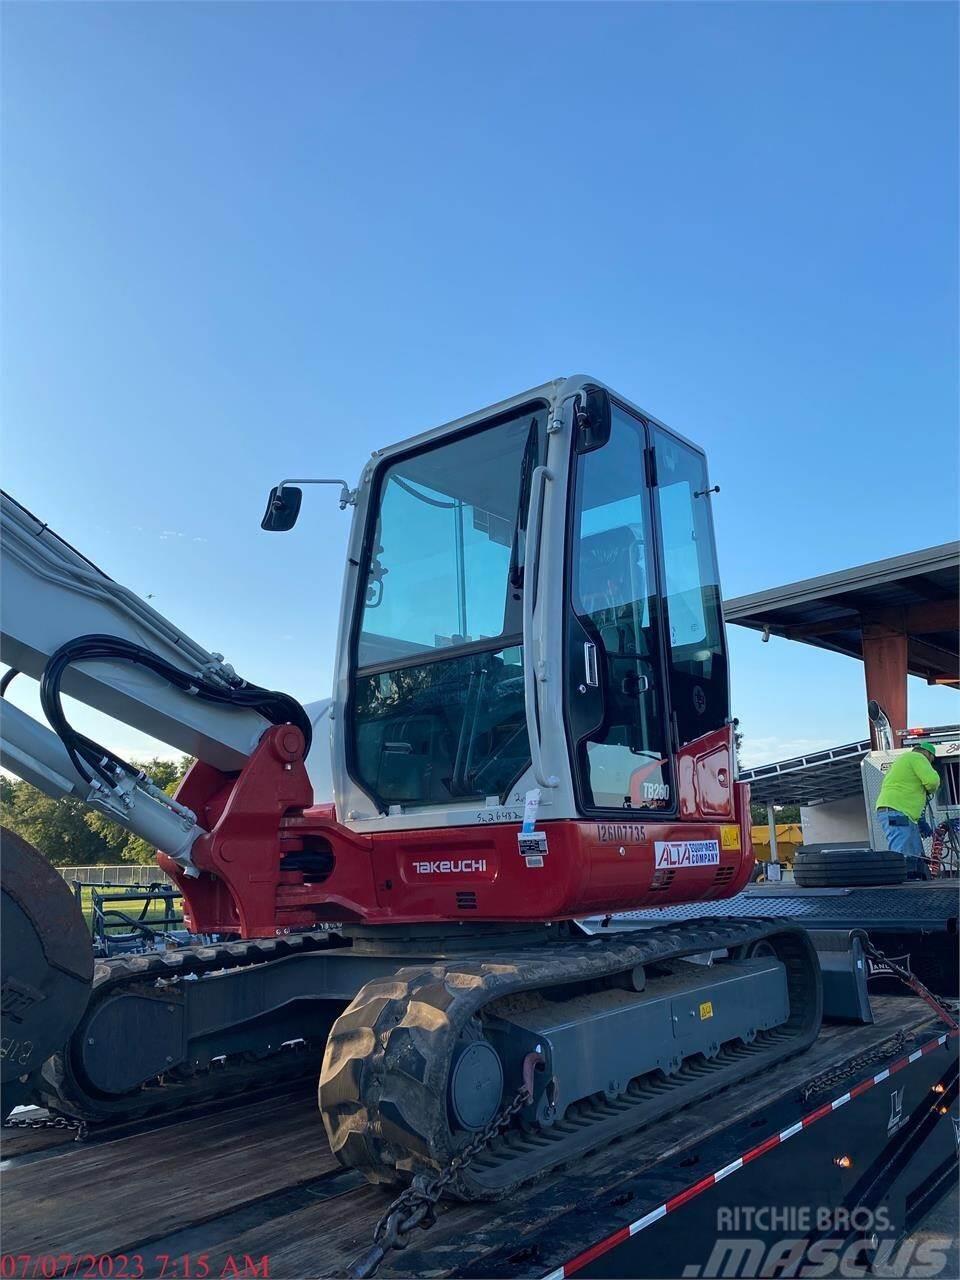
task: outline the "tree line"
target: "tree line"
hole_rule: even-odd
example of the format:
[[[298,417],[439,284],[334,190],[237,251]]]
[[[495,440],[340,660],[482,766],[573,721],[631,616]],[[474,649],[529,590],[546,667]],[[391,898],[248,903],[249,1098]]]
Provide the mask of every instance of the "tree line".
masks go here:
[[[801,822],[800,805],[774,805],[776,825],[793,823],[797,824]],[[751,820],[754,825],[767,825],[768,817],[766,804],[751,803]]]
[[[54,864],[62,866],[116,864],[120,862],[152,864],[156,851],[145,840],[130,833],[100,812],[91,810],[79,801],[72,799],[56,800],[45,795],[23,780],[0,776],[0,823],[33,845]],[[174,761],[156,758],[136,764],[169,794],[173,794],[192,761],[186,756]]]

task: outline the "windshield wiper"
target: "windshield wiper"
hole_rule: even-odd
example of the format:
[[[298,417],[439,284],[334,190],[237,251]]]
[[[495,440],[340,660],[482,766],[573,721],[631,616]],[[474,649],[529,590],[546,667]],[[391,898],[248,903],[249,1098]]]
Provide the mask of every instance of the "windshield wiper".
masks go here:
[[[520,554],[520,535],[526,531],[526,518],[529,501],[530,486],[532,474],[537,461],[538,449],[538,420],[533,417],[525,446],[521,467],[517,512],[512,541],[508,577],[509,585],[519,591],[523,586],[523,567]]]

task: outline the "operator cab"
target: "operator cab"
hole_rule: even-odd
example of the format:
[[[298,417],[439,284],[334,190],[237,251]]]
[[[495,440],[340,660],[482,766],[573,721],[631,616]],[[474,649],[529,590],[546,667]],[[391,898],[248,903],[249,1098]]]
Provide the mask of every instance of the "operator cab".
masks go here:
[[[517,818],[527,790],[540,787],[545,817],[677,815],[677,753],[684,745],[730,725],[727,662],[706,463],[703,452],[592,379],[561,380],[377,454],[359,484],[341,619],[333,762],[339,814],[365,827],[436,826]]]

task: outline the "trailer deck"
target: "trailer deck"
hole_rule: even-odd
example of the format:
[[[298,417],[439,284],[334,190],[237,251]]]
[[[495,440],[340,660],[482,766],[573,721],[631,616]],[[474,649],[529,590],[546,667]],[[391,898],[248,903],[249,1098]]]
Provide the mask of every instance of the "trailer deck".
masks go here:
[[[874,996],[874,1024],[828,1024],[807,1053],[613,1145],[496,1205],[445,1205],[429,1231],[416,1231],[406,1250],[387,1255],[379,1275],[540,1277],[549,1274],[680,1275],[683,1265],[702,1261],[692,1227],[695,1216],[712,1213],[710,1198],[723,1176],[724,1202],[819,1200],[836,1206],[855,1183],[862,1199],[865,1155],[857,1151],[855,1171],[837,1166],[834,1151],[855,1149],[838,1123],[866,1125],[876,1146],[889,1155],[891,1102],[884,1072],[899,1076],[902,1127],[935,1123],[937,1141],[923,1143],[930,1165],[916,1176],[930,1185],[913,1207],[917,1214],[945,1177],[954,1177],[957,1150],[949,1116],[956,1113],[956,1042],[919,999]],[[151,1123],[101,1127],[77,1142],[69,1129],[5,1128],[2,1135],[3,1233],[4,1274],[132,1277],[251,1275],[324,1277],[340,1274],[369,1246],[375,1224],[392,1197],[339,1166],[328,1150],[312,1087],[305,1085]],[[789,1188],[808,1129],[819,1134],[803,1195]],[[37,1258],[58,1258],[58,1270],[43,1269]],[[644,1250],[630,1254],[642,1231]],[[676,1272],[667,1259],[679,1249]]]
[[[803,926],[817,943],[818,935],[863,930],[880,949],[893,956],[908,957],[908,967],[934,991],[955,999],[960,992],[957,937],[960,930],[960,882],[953,876],[925,882],[908,882],[893,886],[806,888],[790,883],[757,884],[720,903],[704,902],[635,910],[591,919],[592,926],[632,930],[717,915],[733,919],[758,917],[788,919]]]
[[[906,882],[901,885],[858,887],[806,888],[790,883],[753,884],[737,895],[721,902],[702,902],[655,908],[643,908],[616,914],[612,919],[633,930],[640,924],[695,919],[702,916],[721,916],[736,918],[770,917],[789,918],[809,929],[862,929],[882,935],[910,933],[936,934],[941,933],[957,934],[960,911],[960,881],[946,877],[938,880]]]

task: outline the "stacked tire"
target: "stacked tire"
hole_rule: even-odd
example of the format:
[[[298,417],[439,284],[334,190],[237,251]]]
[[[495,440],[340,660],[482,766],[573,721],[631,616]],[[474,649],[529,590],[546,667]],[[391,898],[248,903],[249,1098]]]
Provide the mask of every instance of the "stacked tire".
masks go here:
[[[811,888],[883,886],[903,883],[906,879],[906,866],[903,854],[887,851],[873,850],[866,846],[847,846],[840,847],[818,846],[800,847],[796,852],[794,864],[794,876],[797,886]]]

